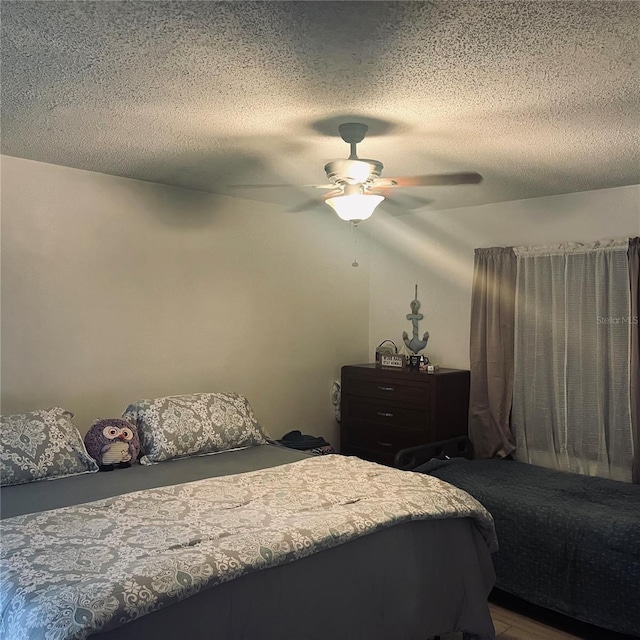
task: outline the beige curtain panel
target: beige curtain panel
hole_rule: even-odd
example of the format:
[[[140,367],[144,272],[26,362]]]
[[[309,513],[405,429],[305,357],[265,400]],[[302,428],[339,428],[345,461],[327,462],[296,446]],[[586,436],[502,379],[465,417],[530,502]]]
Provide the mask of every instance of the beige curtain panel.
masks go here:
[[[628,251],[631,298],[631,322],[630,326],[631,334],[630,379],[631,416],[634,444],[634,451],[632,477],[634,483],[640,484],[640,325],[640,312],[639,308],[640,288],[640,237],[630,238]]]
[[[474,446],[476,458],[507,457],[515,450],[515,440],[510,427],[510,417],[513,389],[514,357],[514,345],[516,257],[511,247],[501,248],[475,249],[475,255],[471,310],[470,366],[471,372],[469,434]]]

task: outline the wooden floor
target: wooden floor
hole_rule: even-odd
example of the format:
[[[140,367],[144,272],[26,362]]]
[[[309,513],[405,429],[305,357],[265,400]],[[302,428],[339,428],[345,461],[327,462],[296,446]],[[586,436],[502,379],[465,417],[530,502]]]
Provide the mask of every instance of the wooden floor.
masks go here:
[[[640,640],[640,636],[634,636],[617,633],[587,624],[552,611],[538,607],[494,588],[490,596],[489,606],[494,624],[496,636],[499,640]],[[449,633],[441,636],[441,640],[461,640],[463,633]]]
[[[501,640],[582,640],[579,636],[570,634],[501,607],[495,604],[489,604],[496,633],[496,637]],[[462,639],[462,633],[449,633],[441,636],[441,640],[458,640]]]

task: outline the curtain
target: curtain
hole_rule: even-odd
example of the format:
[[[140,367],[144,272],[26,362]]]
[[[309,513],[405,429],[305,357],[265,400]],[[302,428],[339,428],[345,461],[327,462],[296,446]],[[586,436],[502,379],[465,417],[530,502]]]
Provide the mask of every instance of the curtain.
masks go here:
[[[631,416],[633,428],[634,448],[632,482],[640,484],[640,329],[639,325],[640,319],[639,301],[640,295],[640,237],[630,238],[628,252],[631,305],[630,310],[631,347],[630,366],[630,376],[631,388],[630,392],[631,402]]]
[[[630,303],[628,239],[597,242],[586,245],[571,243],[549,247],[519,247],[514,249],[517,257],[515,324],[514,375],[512,425],[517,442],[516,459],[547,467],[626,481],[631,481],[632,457],[632,438],[630,388]]]
[[[511,248],[475,249],[473,286],[472,291],[470,357],[471,366],[469,435],[473,443],[476,457],[483,458],[496,456],[505,457],[515,451],[515,441],[509,425],[513,387],[514,325],[514,293],[516,277],[516,256]]]

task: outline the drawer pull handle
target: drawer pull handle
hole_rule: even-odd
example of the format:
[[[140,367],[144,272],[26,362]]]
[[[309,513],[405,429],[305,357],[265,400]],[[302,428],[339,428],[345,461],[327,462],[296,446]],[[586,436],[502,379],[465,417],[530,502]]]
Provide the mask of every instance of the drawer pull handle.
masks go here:
[[[390,392],[394,391],[394,387],[386,386],[378,386],[378,389],[382,391]]]
[[[386,447],[392,447],[393,445],[393,444],[389,442],[377,441],[377,444]]]
[[[378,415],[384,417],[393,417],[394,414],[389,412],[377,412]]]

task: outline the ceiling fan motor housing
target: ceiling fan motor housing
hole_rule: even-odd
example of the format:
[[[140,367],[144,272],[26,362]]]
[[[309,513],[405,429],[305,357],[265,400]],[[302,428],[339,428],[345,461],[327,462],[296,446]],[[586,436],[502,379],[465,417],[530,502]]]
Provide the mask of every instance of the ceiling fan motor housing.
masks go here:
[[[363,123],[344,123],[338,126],[338,130],[343,140],[349,144],[353,144],[360,143],[364,138],[369,127]]]
[[[363,184],[368,183],[380,177],[383,168],[383,164],[377,160],[367,159],[340,159],[325,164],[325,171],[328,178],[332,183],[340,185],[351,184]]]

